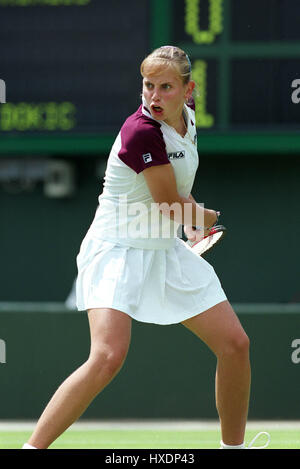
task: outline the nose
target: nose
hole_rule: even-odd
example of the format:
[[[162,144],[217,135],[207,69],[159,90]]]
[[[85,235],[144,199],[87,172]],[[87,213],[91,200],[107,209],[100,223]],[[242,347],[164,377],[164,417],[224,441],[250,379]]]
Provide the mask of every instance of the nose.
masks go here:
[[[160,100],[160,95],[159,97],[158,89],[156,88],[154,88],[152,96],[153,101],[157,102],[158,101]]]

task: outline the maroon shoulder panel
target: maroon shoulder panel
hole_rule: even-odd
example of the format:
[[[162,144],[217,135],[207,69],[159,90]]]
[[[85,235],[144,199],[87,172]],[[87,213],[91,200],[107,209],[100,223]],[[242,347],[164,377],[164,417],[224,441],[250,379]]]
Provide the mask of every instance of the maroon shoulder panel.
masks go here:
[[[142,104],[137,111],[126,120],[121,129],[121,148],[118,155],[121,160],[138,174],[148,167],[157,165],[168,164],[170,163],[167,153],[165,143],[159,122],[144,115],[142,111]]]

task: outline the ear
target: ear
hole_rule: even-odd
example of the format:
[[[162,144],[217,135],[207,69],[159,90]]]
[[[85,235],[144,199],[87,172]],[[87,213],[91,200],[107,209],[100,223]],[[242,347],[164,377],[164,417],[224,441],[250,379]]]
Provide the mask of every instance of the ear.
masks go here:
[[[195,82],[193,81],[189,81],[189,83],[187,85],[187,89],[185,95],[185,100],[187,101],[191,98],[193,91],[195,87]]]

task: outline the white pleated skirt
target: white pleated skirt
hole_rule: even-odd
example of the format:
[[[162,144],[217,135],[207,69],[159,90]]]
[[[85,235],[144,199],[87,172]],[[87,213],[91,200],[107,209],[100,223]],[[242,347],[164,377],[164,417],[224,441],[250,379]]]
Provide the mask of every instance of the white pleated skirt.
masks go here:
[[[194,316],[225,300],[226,296],[218,278],[213,268],[208,262],[191,251],[181,239],[177,238],[174,247],[167,249],[140,249],[91,238],[87,236],[83,241],[77,259],[78,274],[76,285],[76,301],[78,310],[82,311],[94,308],[113,308],[121,311],[138,321],[164,325],[175,324]]]

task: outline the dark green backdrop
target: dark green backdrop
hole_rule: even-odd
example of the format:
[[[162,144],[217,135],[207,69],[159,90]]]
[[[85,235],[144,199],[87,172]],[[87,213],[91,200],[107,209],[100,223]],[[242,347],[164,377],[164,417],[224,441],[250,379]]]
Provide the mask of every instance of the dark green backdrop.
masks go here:
[[[222,246],[217,247],[207,258],[214,266],[231,301],[236,302],[300,302],[299,265],[298,243],[300,232],[299,208],[300,204],[300,159],[291,155],[274,156],[244,155],[239,157],[200,155],[200,164],[193,192],[196,199],[208,207],[221,210],[222,216],[221,221],[228,227],[228,235]],[[0,301],[63,301],[67,296],[76,273],[75,259],[82,239],[91,222],[98,202],[97,198],[102,188],[102,177],[97,175],[97,163],[106,161],[104,156],[97,158],[70,158],[75,167],[77,180],[77,191],[71,199],[49,199],[44,196],[42,183],[32,191],[19,194],[10,194],[0,188],[0,207],[1,219],[0,242],[0,257],[3,267],[0,285]]]
[[[119,374],[95,400],[83,416],[89,419],[150,418],[217,419],[214,396],[215,357],[199,339],[181,325],[159,326],[134,322],[130,349],[125,363]],[[89,335],[86,313],[68,312],[60,305],[6,305],[0,304],[1,337],[6,342],[6,363],[0,364],[0,419],[36,419],[60,383],[87,358],[89,350]],[[293,363],[292,354],[296,349],[291,346],[294,339],[299,337],[300,308],[257,305],[236,305],[236,310],[245,329],[251,340],[252,380],[252,391],[249,418],[262,419],[300,419],[299,394],[300,363]],[[296,355],[300,359],[300,348]]]
[[[239,157],[200,155],[200,165],[193,193],[198,202],[222,211],[222,221],[228,228],[227,238],[206,258],[213,264],[232,303],[238,305],[237,312],[251,340],[253,379],[250,418],[300,418],[299,396],[300,364],[291,362],[292,340],[300,338],[300,297],[298,244],[300,224],[298,210],[300,203],[299,185],[300,175],[300,159],[293,156],[274,156],[244,155]],[[37,418],[44,406],[62,380],[86,359],[89,349],[89,338],[86,314],[64,310],[63,303],[70,291],[76,272],[75,258],[81,241],[93,218],[102,184],[98,166],[105,158],[70,158],[76,170],[77,191],[71,199],[50,199],[45,197],[41,183],[31,192],[12,194],[0,189],[1,228],[0,237],[1,278],[0,290],[0,338],[6,342],[7,362],[0,364],[0,418]],[[85,418],[216,418],[214,399],[215,358],[204,345],[181,326],[159,326],[134,323],[132,343],[126,363],[115,380],[91,406],[85,414]]]

